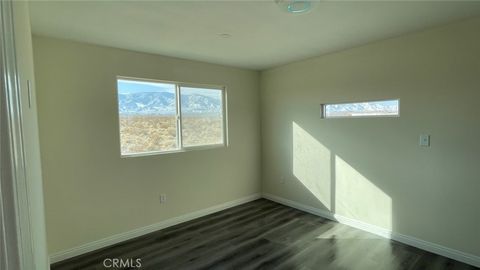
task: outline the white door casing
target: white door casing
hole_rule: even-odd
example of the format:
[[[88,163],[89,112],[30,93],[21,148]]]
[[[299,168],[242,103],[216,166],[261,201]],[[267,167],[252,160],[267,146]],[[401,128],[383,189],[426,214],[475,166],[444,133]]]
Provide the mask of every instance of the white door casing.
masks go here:
[[[35,98],[32,43],[28,7],[28,2],[22,1],[0,1],[1,27],[2,85],[1,92],[2,101],[0,105],[2,122],[1,127],[1,179],[0,192],[1,196],[0,205],[0,219],[1,223],[0,240],[2,247],[0,251],[3,258],[0,262],[2,269],[14,270],[49,269],[46,242],[43,195],[39,146],[37,114]]]

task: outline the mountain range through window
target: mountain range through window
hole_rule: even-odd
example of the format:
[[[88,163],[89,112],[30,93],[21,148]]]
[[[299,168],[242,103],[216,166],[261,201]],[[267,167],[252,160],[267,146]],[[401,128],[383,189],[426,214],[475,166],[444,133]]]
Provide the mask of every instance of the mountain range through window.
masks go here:
[[[188,147],[223,144],[224,139],[223,98],[223,90],[197,87],[185,87],[171,83],[144,81],[125,79],[118,79],[117,83],[118,95],[118,105],[120,124],[121,155],[125,155],[152,152],[173,151]]]

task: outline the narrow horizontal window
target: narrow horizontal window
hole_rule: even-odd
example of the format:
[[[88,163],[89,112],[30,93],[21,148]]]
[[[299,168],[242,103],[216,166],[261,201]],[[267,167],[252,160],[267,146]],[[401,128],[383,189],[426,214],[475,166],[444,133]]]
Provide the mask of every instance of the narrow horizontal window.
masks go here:
[[[131,156],[180,151],[192,148],[225,145],[226,138],[225,117],[225,92],[223,88],[189,86],[184,86],[180,83],[175,83],[125,78],[117,78],[119,120],[120,124],[120,147],[122,156]]]
[[[399,99],[392,99],[394,100],[371,101],[351,103],[342,103],[322,104],[321,106],[322,118],[343,118],[366,117],[395,117],[399,116]]]

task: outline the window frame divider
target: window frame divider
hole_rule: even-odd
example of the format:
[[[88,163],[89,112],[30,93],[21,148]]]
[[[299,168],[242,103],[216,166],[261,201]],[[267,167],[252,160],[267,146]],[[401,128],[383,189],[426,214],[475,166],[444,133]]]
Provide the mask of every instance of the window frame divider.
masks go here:
[[[176,93],[176,110],[177,116],[176,114],[177,134],[177,144],[178,150],[184,150],[182,138],[183,137],[182,130],[182,123],[181,104],[181,95],[180,86],[177,82],[175,85]]]

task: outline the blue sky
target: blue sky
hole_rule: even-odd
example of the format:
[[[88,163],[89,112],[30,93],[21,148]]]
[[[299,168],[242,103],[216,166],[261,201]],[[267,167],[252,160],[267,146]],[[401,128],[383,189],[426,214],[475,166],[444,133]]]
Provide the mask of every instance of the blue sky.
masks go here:
[[[155,82],[139,81],[126,80],[118,79],[117,82],[118,90],[119,94],[126,94],[136,92],[166,92],[175,93],[175,85],[173,84],[159,83]],[[186,87],[182,87],[182,95],[193,95],[191,94],[207,96],[214,98],[221,99],[221,90],[213,89],[194,88]]]
[[[120,79],[117,81],[118,91],[121,94],[126,94],[134,92],[167,92],[174,93],[175,91],[175,85],[173,84],[168,84],[148,82],[139,81],[135,81],[125,80]]]
[[[332,104],[333,105],[338,105],[345,106],[353,104],[369,104],[373,105],[374,104],[378,104],[384,106],[398,106],[399,100],[380,100],[382,101],[377,101],[359,102],[346,103]]]
[[[398,104],[398,100],[387,100],[383,101],[379,101],[367,102],[370,103],[377,104],[381,104],[387,106],[397,106]]]

